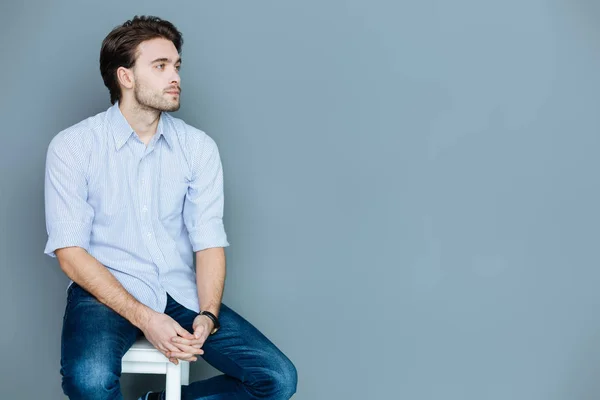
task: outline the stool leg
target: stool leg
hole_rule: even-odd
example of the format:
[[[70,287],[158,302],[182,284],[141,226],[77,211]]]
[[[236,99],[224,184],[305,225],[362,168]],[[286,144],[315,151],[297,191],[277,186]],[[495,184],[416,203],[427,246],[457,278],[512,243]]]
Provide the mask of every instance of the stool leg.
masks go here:
[[[181,360],[178,365],[174,365],[173,363],[169,362],[167,363],[166,384],[165,396],[165,400],[181,400]]]
[[[184,361],[180,361],[181,365],[181,384],[186,386],[189,385],[189,378],[190,362]]]

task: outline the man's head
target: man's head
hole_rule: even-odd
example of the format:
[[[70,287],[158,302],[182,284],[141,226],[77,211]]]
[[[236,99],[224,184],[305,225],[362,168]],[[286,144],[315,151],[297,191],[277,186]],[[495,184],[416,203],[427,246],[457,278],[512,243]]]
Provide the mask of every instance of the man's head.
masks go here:
[[[169,22],[156,17],[137,16],[112,30],[103,41],[100,56],[100,71],[105,84],[110,91],[111,103],[127,101],[144,108],[160,111],[177,111],[180,106],[180,83],[179,70],[181,62],[180,55],[183,42],[181,33]]]

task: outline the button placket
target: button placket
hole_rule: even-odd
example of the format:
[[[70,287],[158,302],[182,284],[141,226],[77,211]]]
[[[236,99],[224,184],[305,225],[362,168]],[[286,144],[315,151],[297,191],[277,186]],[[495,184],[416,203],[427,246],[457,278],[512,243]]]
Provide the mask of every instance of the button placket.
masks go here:
[[[164,259],[153,228],[152,215],[152,207],[153,203],[152,190],[153,181],[149,178],[153,175],[153,170],[152,160],[153,154],[152,152],[142,157],[140,161],[139,174],[139,183],[138,187],[140,210],[140,224],[144,241],[152,259],[160,272],[164,267]]]
[[[147,172],[148,168],[147,163],[148,159],[145,155],[140,161],[139,176],[140,174],[139,185],[139,196],[141,207],[141,225],[146,237],[149,239],[152,237],[152,226],[150,218],[150,214],[148,211],[148,205],[151,201],[151,189],[149,181],[147,177]],[[148,246],[150,248],[154,246]]]

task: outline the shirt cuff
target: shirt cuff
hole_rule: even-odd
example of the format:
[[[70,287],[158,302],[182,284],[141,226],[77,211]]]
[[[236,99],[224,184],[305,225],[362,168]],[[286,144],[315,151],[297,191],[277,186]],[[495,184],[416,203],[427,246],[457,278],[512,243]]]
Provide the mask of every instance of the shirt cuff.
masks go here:
[[[52,223],[52,227],[49,229],[48,240],[45,247],[44,253],[51,257],[56,257],[55,250],[66,247],[80,247],[89,252],[89,248],[91,227],[91,221],[87,223],[76,221],[68,221],[64,222]]]
[[[210,248],[221,247],[225,247],[229,246],[226,233],[222,222],[210,224],[209,225],[197,226],[193,231],[189,232],[189,238],[194,252]]]

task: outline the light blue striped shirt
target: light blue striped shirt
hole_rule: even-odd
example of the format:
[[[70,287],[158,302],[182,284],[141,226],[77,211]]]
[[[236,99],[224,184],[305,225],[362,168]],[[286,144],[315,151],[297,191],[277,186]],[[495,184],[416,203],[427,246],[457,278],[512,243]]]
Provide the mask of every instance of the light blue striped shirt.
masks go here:
[[[199,312],[199,307],[193,260],[195,250],[229,246],[223,223],[223,173],[218,149],[214,140],[205,133],[164,112],[161,114],[156,133],[147,146],[136,135],[116,103],[106,111],[90,117],[59,133],[50,142],[47,153],[45,180],[45,210],[48,238],[44,252],[53,258],[55,249],[73,246],[81,247],[103,264],[136,299],[156,311],[163,312],[166,306],[167,292],[178,302],[190,310]]]

